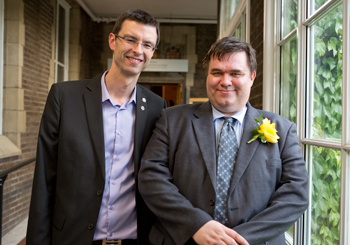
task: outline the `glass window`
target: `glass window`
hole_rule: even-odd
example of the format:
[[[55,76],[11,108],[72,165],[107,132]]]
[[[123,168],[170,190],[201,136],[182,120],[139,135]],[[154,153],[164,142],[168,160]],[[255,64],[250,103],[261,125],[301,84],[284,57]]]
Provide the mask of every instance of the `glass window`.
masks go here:
[[[308,146],[308,150],[310,151],[310,156],[309,163],[312,164],[312,168],[311,207],[311,244],[339,244],[340,226],[340,213],[341,165],[341,151],[324,147],[312,146]]]
[[[310,82],[313,82],[312,90],[309,94],[313,96],[312,119],[308,122],[312,122],[311,131],[309,137],[337,141],[341,141],[342,117],[342,30],[342,7],[341,5],[321,19],[314,25],[310,29],[311,56],[310,65]]]
[[[69,52],[68,48],[69,42],[69,5],[63,0],[59,0],[57,3],[57,9],[56,32],[56,43],[55,66],[55,82],[62,82],[68,80],[68,60],[69,56],[68,52]]]
[[[58,43],[57,41],[58,49],[58,62],[63,63],[64,63],[65,59],[65,49],[66,51],[65,44],[66,40],[65,36],[66,36],[65,30],[66,26],[65,21],[66,23],[66,10],[60,5],[59,4],[58,19],[58,24],[57,22],[58,30]]]
[[[297,40],[295,35],[294,38],[286,43],[281,47],[281,58],[280,89],[280,114],[293,122],[296,122],[296,63],[297,59],[296,55],[297,49]]]
[[[297,0],[282,0],[281,3],[281,36],[280,38],[282,39],[288,34],[295,28],[297,27]]]
[[[221,13],[220,33],[219,38],[227,36],[235,36],[241,40],[249,43],[249,31],[250,25],[249,27],[250,9],[250,1],[246,0],[228,0],[226,1],[222,1],[221,6],[221,10],[220,15]]]
[[[242,40],[242,36],[241,33],[242,35],[241,30],[241,22],[235,31],[233,35],[234,36],[241,40]]]
[[[309,4],[310,8],[310,14],[313,14],[315,12],[322,6],[326,3],[330,1],[328,0],[311,0]]]
[[[240,0],[224,0],[222,5],[223,11],[220,13],[223,13],[223,17],[222,19],[223,23],[222,27],[225,29],[228,25],[237,7]]]
[[[267,43],[275,43],[273,49],[265,46],[266,51],[264,55],[274,52],[274,56],[269,56],[272,65],[264,63],[264,72],[269,73],[268,77],[274,80],[274,89],[269,89],[264,92],[265,97],[274,96],[274,104],[266,104],[268,108],[263,108],[279,113],[290,120],[296,123],[299,139],[304,153],[309,176],[310,206],[302,218],[286,234],[286,242],[293,245],[350,244],[348,233],[349,221],[349,181],[350,145],[349,126],[350,110],[343,107],[349,107],[349,72],[345,68],[349,62],[349,55],[345,55],[345,50],[349,54],[350,5],[349,1],[333,0],[281,0],[274,2],[269,2],[266,13],[278,13],[272,20],[265,16],[271,26],[266,29]],[[264,81],[264,87],[271,88],[266,84],[270,81]],[[279,91],[277,97],[273,91]],[[265,65],[270,66],[265,71]]]

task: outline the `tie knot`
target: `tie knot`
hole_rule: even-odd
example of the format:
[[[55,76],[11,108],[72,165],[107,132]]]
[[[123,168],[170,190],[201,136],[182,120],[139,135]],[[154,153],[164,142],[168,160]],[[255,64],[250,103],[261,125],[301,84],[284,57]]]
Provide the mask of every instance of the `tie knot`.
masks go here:
[[[225,122],[224,123],[224,124],[227,123],[231,124],[235,122],[237,120],[235,118],[229,117],[224,117]]]

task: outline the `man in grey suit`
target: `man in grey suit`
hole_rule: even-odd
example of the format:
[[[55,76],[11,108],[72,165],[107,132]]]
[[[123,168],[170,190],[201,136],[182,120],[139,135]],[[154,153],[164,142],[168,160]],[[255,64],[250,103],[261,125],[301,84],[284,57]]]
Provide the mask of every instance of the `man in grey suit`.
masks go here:
[[[284,232],[302,215],[308,205],[308,177],[302,152],[298,142],[295,124],[276,114],[253,108],[248,101],[250,93],[256,74],[257,65],[254,51],[251,46],[233,37],[226,37],[214,43],[204,59],[204,65],[208,71],[206,87],[209,102],[171,107],[163,111],[143,156],[139,176],[139,190],[146,203],[157,219],[150,233],[150,242],[155,245],[166,244],[259,244],[280,245],[285,244]],[[223,185],[217,180],[222,177],[217,163],[220,152],[220,133],[224,123],[221,117],[235,118],[235,124],[227,131],[234,130],[238,151],[234,160],[227,191],[222,193],[227,199],[222,203],[217,202],[221,194],[216,191]],[[257,124],[261,114],[267,119],[260,129]],[[224,222],[218,222],[218,214],[226,214]],[[255,135],[260,136],[261,140],[250,141]],[[222,204],[226,210],[215,211]],[[252,133],[256,126],[262,131]]]
[[[145,204],[138,191],[137,179],[141,157],[154,128],[155,123],[159,117],[161,109],[167,107],[164,100],[136,83],[140,74],[148,64],[159,42],[159,24],[152,16],[141,10],[129,10],[118,18],[113,30],[109,35],[109,45],[113,53],[113,61],[110,69],[92,79],[60,83],[53,85],[48,96],[39,131],[37,154],[26,241],[28,245],[62,245],[121,244],[125,245],[148,244],[148,236],[154,217]]]

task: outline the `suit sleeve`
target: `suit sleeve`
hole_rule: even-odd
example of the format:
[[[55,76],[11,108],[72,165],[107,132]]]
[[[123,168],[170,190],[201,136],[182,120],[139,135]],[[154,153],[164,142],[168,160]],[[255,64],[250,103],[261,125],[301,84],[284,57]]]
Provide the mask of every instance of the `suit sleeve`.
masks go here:
[[[151,138],[147,146],[141,162],[141,166],[139,176],[139,190],[147,205],[150,209],[157,217],[159,221],[174,240],[176,244],[185,244],[199,228],[212,219],[211,216],[202,210],[193,206],[189,200],[180,193],[178,188],[173,183],[173,177],[169,166],[174,157],[169,146],[169,134],[166,111],[162,110],[161,116],[158,122]]]
[[[308,177],[303,156],[298,142],[298,138],[296,134],[296,128],[295,124],[291,124],[290,128],[285,130],[285,140],[279,142],[280,153],[282,164],[282,171],[279,183],[266,208],[246,222],[232,228],[241,235],[251,244],[258,244],[263,243],[277,237],[290,228],[294,223],[304,212],[308,205]],[[254,176],[250,176],[252,179]]]
[[[49,93],[41,121],[38,138],[36,161],[29,214],[26,242],[27,245],[35,245],[39,244],[43,245],[47,244],[51,244],[52,218],[56,183],[56,172],[59,131],[60,114],[59,99],[59,94],[57,86],[53,85]]]

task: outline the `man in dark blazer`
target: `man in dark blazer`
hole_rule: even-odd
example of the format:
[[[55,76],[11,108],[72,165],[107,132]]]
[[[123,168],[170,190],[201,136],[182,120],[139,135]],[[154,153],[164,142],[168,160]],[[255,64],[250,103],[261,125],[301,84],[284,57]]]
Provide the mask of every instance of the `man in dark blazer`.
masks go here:
[[[159,24],[152,16],[141,10],[129,10],[119,17],[112,32],[109,36],[109,44],[113,54],[113,61],[110,70],[91,79],[54,84],[50,90],[41,123],[38,139],[37,155],[29,217],[26,244],[31,245],[43,245],[47,244],[68,245],[77,244],[81,245],[102,244],[148,244],[148,234],[154,218],[139,194],[137,180],[141,156],[152,133],[156,121],[159,117],[161,109],[167,107],[164,100],[136,83],[141,72],[148,64],[159,41]]]
[[[160,118],[143,156],[139,176],[139,190],[146,203],[158,218],[150,233],[150,242],[155,245],[166,244],[259,244],[280,245],[285,244],[284,232],[302,215],[308,205],[308,195],[307,186],[308,178],[302,153],[296,133],[296,125],[281,116],[254,108],[247,102],[256,73],[256,64],[255,51],[247,44],[233,37],[220,39],[213,44],[204,60],[204,64],[208,71],[207,85],[208,102],[189,105],[176,106],[163,110]],[[223,123],[220,116],[237,118],[234,127],[239,144],[238,152],[233,167],[232,175],[227,193],[227,226],[215,220],[214,209],[217,204],[217,162],[220,131]],[[251,132],[258,125],[254,119],[259,119],[261,114],[275,125],[279,138],[277,143],[264,142],[264,137],[248,143],[255,135]]]

